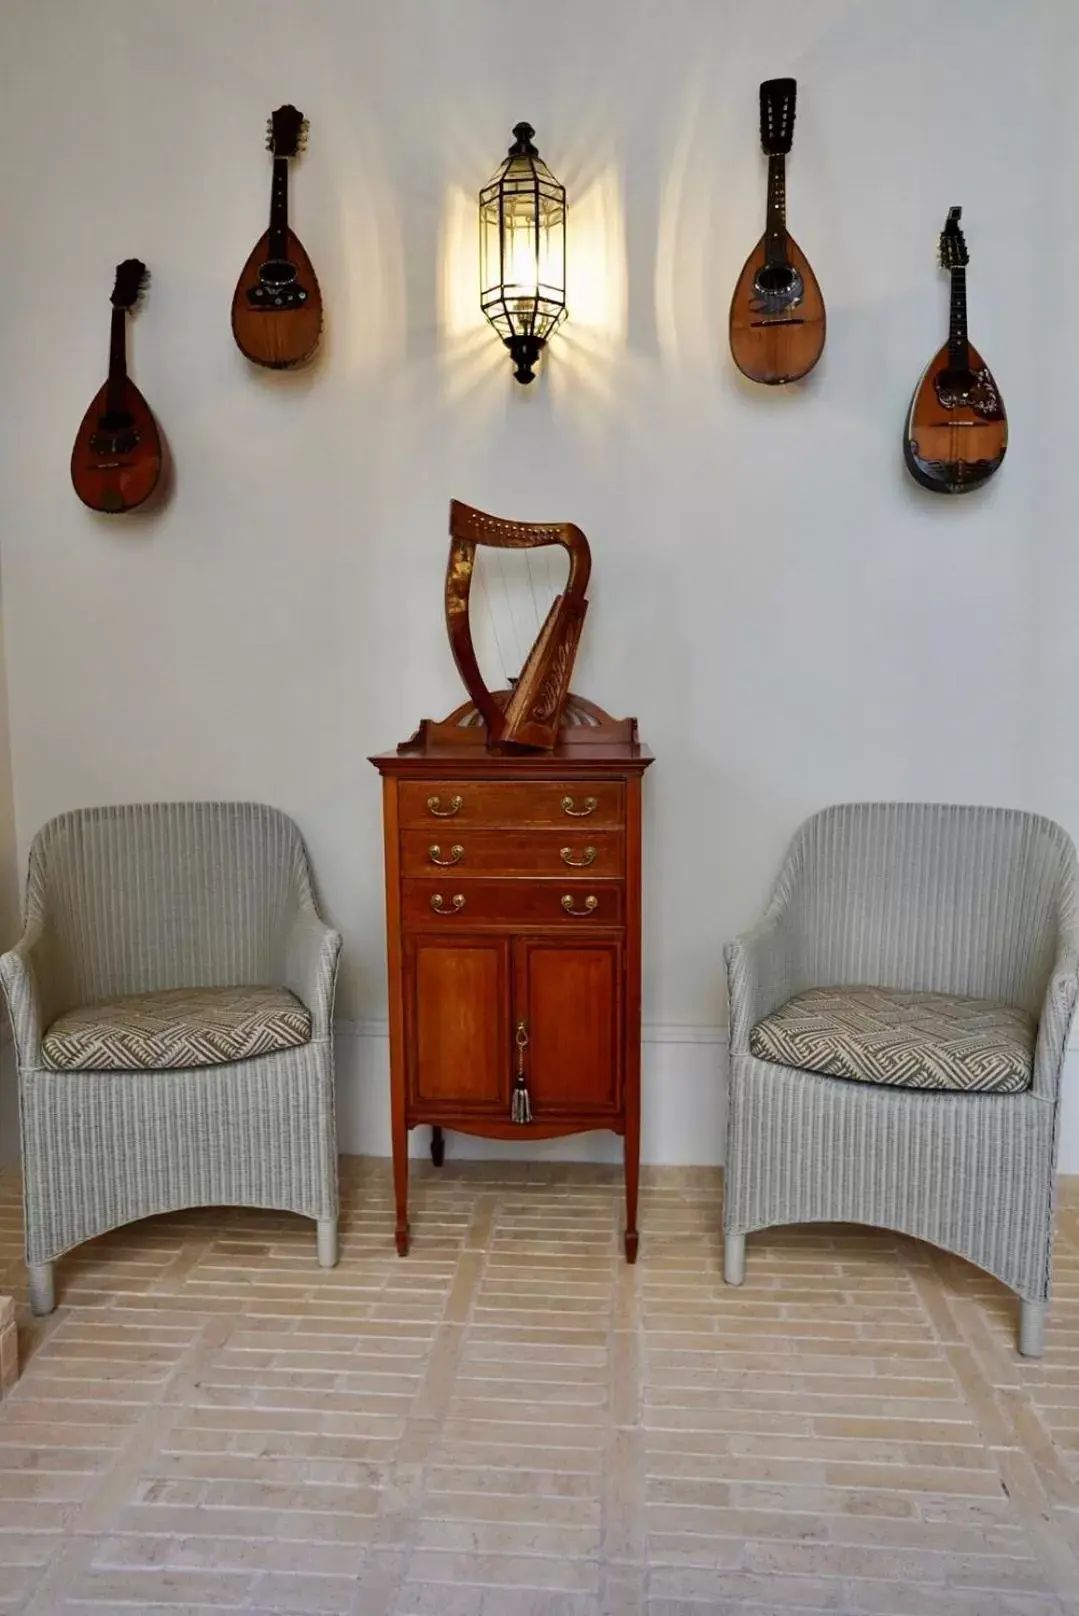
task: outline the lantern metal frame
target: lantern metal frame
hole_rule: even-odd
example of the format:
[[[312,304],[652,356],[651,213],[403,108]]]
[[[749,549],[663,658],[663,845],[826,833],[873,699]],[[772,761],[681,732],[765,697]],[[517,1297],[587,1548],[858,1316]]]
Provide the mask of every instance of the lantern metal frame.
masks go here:
[[[481,309],[512,354],[515,378],[525,385],[533,380],[536,364],[548,339],[566,315],[565,282],[566,191],[545,165],[532,141],[535,130],[524,121],[513,128],[515,139],[497,173],[479,195]]]

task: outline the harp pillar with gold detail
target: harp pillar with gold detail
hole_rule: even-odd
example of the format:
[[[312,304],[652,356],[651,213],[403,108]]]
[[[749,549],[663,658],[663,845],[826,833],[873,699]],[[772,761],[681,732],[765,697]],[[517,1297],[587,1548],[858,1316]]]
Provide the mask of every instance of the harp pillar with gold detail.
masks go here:
[[[583,617],[589,569],[587,542],[575,527],[501,522],[455,503],[451,511],[451,551],[445,598],[451,645],[471,698],[441,722],[425,720],[411,739],[371,760],[382,776],[390,1009],[391,1085],[397,1250],[408,1252],[408,1141],[412,1128],[430,1125],[432,1158],[441,1165],[446,1130],[492,1138],[528,1140],[606,1128],[624,1136],[627,1260],[635,1261],[640,1119],[641,860],[642,778],[652,759],[632,719],[617,720],[567,690]],[[471,565],[477,543],[561,544],[570,551],[570,574],[511,690],[490,693],[484,686],[466,627]]]

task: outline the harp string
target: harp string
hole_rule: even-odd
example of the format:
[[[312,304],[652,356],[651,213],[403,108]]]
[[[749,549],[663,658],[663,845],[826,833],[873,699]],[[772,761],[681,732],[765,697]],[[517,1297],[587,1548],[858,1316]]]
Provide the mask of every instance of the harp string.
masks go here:
[[[476,557],[476,563],[474,567],[474,578],[479,585],[482,596],[483,611],[480,620],[489,630],[494,640],[500,671],[505,675],[506,660],[498,630],[497,616],[492,605],[486,577],[487,566],[482,559],[484,551],[478,550]],[[484,647],[482,643],[475,648],[482,665]],[[490,680],[486,681],[490,689]]]
[[[557,580],[558,544],[537,549],[517,550],[483,545],[477,549],[473,575],[481,596],[476,651],[488,688],[508,688],[517,680],[546,618],[550,605],[562,586]],[[492,650],[497,663],[497,673],[487,674]]]

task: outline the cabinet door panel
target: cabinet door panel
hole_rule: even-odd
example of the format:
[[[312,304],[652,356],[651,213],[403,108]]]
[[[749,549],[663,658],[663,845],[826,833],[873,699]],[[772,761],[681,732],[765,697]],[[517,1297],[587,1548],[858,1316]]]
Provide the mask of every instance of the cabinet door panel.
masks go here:
[[[621,1014],[623,983],[623,950],[618,938],[576,945],[526,937],[515,944],[515,1019],[525,1020],[528,1037],[526,1073],[536,1121],[572,1113],[608,1115],[621,1108]]]
[[[481,1109],[508,1115],[511,1050],[509,1019],[509,945],[503,939],[408,937],[405,950],[406,1012],[410,1026],[408,1083],[410,1105],[467,1111]]]

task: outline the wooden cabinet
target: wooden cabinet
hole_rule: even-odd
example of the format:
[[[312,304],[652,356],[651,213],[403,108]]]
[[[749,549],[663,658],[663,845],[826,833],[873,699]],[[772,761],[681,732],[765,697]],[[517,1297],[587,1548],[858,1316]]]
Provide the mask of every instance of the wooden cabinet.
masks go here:
[[[401,1256],[408,1250],[407,1183],[409,1130],[424,1123],[432,1127],[432,1156],[441,1164],[444,1129],[522,1141],[605,1127],[625,1136],[626,1256],[635,1261],[640,1104],[641,782],[651,754],[638,742],[634,720],[615,721],[591,704],[572,697],[553,753],[491,752],[466,706],[440,724],[425,723],[409,743],[371,760],[383,776],[396,1242]]]

